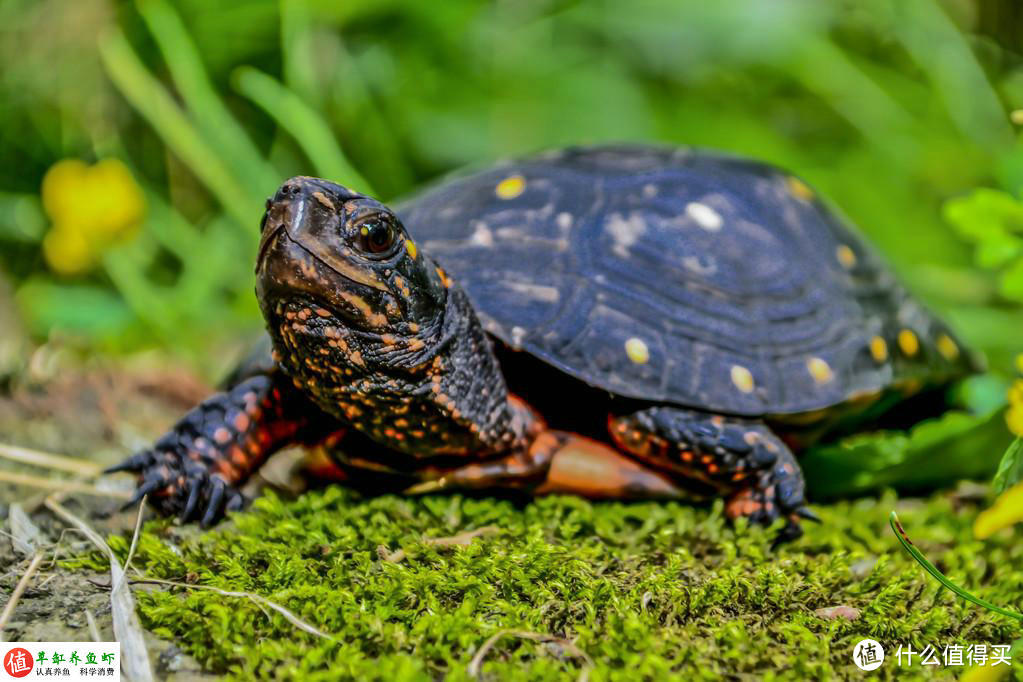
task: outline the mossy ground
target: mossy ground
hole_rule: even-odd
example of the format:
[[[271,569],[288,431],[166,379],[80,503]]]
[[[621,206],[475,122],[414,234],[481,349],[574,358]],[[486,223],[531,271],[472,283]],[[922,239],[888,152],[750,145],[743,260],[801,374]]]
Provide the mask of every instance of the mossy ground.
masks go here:
[[[469,678],[468,663],[486,639],[503,628],[549,634],[570,640],[594,661],[591,680],[748,678],[811,679],[861,677],[851,658],[854,642],[870,636],[887,646],[889,659],[873,676],[956,677],[964,668],[897,668],[894,655],[896,645],[1007,644],[1019,636],[1018,625],[958,600],[929,577],[901,550],[886,521],[894,507],[917,544],[943,571],[994,603],[1023,608],[1023,546],[1009,530],[984,543],[973,540],[970,527],[978,507],[949,493],[898,501],[894,494],[816,507],[824,523],[808,526],[806,538],[773,552],[770,531],[725,523],[719,507],[695,508],[673,503],[593,503],[570,497],[543,498],[529,503],[457,496],[365,498],[335,486],[287,501],[271,493],[218,529],[200,534],[158,520],[147,525],[133,563],[148,576],[263,594],[336,638],[329,642],[300,631],[282,616],[250,600],[197,590],[136,590],[144,625],[197,657],[208,669],[238,678],[426,680]],[[497,680],[576,679],[582,662],[563,646],[510,637],[499,640],[484,659],[483,678]],[[501,529],[466,546],[439,547],[422,539],[449,536],[486,526]],[[862,611],[856,621],[823,619],[815,609],[846,605]],[[111,544],[124,556],[130,538],[117,536]],[[397,562],[384,558],[401,547],[408,556]]]

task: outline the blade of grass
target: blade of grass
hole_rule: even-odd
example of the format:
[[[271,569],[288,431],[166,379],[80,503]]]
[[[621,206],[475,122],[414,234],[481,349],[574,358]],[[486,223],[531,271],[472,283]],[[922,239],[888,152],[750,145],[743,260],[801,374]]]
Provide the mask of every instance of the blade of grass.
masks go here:
[[[980,598],[974,596],[948,579],[930,562],[923,555],[915,546],[900,523],[896,512],[892,511],[889,517],[890,525],[903,547],[921,566],[945,587],[964,599],[998,614],[1023,622],[1023,615],[997,606]]]
[[[118,291],[137,317],[148,325],[151,331],[165,342],[172,342],[177,332],[177,316],[169,299],[173,298],[162,294],[159,288],[151,283],[145,276],[146,266],[151,261],[151,255],[142,243],[141,238],[132,242],[121,245],[103,254],[102,261],[104,269]]]
[[[905,155],[912,150],[906,149],[916,143],[913,133],[916,124],[909,114],[852,61],[846,53],[828,39],[807,40],[796,54],[793,72],[805,87],[829,103],[838,115],[842,116],[879,150],[892,155]]]
[[[317,86],[317,58],[312,41],[313,13],[305,0],[284,0],[280,5],[281,28],[280,26],[282,68],[285,83],[299,96],[308,102],[318,105],[322,104],[322,89]]]
[[[340,33],[324,31],[308,0],[288,0],[281,3],[281,49],[283,78],[285,85],[310,106],[318,111],[335,129],[348,130],[358,126],[363,163],[371,165],[366,170],[376,170],[370,175],[387,179],[387,186],[376,188],[378,192],[392,192],[397,188],[405,191],[414,183],[399,136],[394,134],[395,126],[387,120],[383,107],[376,102],[356,61],[349,52]],[[323,53],[329,54],[329,69],[323,69]]]
[[[337,143],[329,127],[322,117],[295,94],[272,77],[252,67],[242,66],[233,73],[233,84],[236,90],[265,110],[283,128],[293,137],[313,164],[318,174],[368,194],[374,194],[373,189],[349,161]]]
[[[255,242],[255,231],[249,227],[257,221],[262,205],[261,195],[245,188],[234,176],[222,161],[218,153],[208,145],[182,110],[159,81],[145,67],[121,31],[111,31],[101,38],[98,45],[101,58],[108,75],[126,99],[154,128],[166,144],[210,190],[226,210],[239,223],[239,229],[247,239]]]
[[[264,158],[245,131],[224,104],[210,81],[199,52],[178,13],[165,0],[137,0],[136,5],[157,43],[178,92],[195,118],[207,141],[218,149],[222,158],[226,160],[245,185],[262,194],[270,194],[279,182],[278,173]]]
[[[962,132],[991,151],[999,153],[1011,148],[1014,136],[1007,115],[997,93],[977,60],[964,35],[935,0],[904,0],[893,4],[895,15],[891,28],[911,57],[932,82],[947,108],[949,115]]]

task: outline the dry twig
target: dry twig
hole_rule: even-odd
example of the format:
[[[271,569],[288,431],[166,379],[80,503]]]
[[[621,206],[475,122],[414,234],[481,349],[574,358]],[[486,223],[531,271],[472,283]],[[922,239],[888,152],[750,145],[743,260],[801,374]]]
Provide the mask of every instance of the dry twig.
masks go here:
[[[4,443],[0,443],[0,458],[3,458],[48,469],[58,470],[76,474],[86,477],[96,477],[101,471],[103,467],[90,460],[69,457]]]
[[[0,616],[0,637],[8,623],[21,596],[27,588],[40,563],[42,562],[44,556],[42,552],[37,552],[27,568],[20,578],[11,595]]]
[[[569,640],[546,634],[515,630],[501,630],[487,639],[473,657],[468,666],[469,676],[478,677],[481,671],[485,656],[502,637],[508,636],[545,643],[554,643],[561,647],[569,654],[583,660],[584,664],[579,673],[578,682],[587,682],[590,671],[594,665],[592,660],[588,655]]]
[[[111,608],[115,638],[122,644],[122,668],[126,677],[134,682],[151,682],[153,677],[142,629],[135,610],[134,600],[129,588],[123,579],[124,571],[116,556],[102,537],[83,520],[61,505],[56,498],[51,496],[43,504],[63,520],[77,528],[108,556],[111,568]]]
[[[0,481],[58,492],[81,493],[102,497],[126,499],[131,498],[131,492],[114,489],[102,489],[90,483],[71,479],[58,479],[6,471],[0,471]]]
[[[224,596],[250,599],[261,607],[265,606],[279,613],[296,627],[305,632],[324,639],[335,640],[336,638],[318,629],[314,626],[304,621],[288,609],[260,595],[254,593],[238,591],[228,591],[213,586],[190,584],[153,578],[144,578],[132,581],[133,584],[150,583],[174,586],[190,589],[208,590]]]
[[[453,536],[436,538],[423,538],[421,542],[426,545],[441,546],[469,546],[474,538],[497,534],[501,532],[499,528],[491,525],[460,533]],[[385,545],[380,545],[377,549],[378,554],[382,560],[394,563],[403,561],[407,556],[405,550],[400,548],[392,552]]]

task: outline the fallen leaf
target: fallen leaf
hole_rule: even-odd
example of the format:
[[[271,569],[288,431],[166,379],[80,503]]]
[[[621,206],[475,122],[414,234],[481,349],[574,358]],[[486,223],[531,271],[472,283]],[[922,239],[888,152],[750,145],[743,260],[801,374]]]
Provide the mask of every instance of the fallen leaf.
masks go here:
[[[818,617],[828,620],[834,620],[840,618],[852,621],[859,619],[861,614],[860,610],[849,606],[840,605],[816,609],[815,612]]]

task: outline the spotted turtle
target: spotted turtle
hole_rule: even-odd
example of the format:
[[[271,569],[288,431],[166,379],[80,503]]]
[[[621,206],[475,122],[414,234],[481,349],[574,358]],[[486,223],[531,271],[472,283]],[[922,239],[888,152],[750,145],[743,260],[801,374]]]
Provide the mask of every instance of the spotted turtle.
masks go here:
[[[272,344],[272,357],[244,364],[226,390],[200,403],[151,448],[113,468],[138,473],[137,500],[146,494],[159,510],[209,524],[244,504],[239,487],[272,452],[299,443],[329,456],[319,474],[355,485],[385,479],[412,492],[454,489],[510,488],[535,493],[575,493],[594,498],[724,497],[727,515],[766,524],[782,517],[781,541],[800,536],[800,519],[814,517],[807,507],[804,479],[793,452],[825,437],[871,425],[913,402],[915,419],[944,410],[941,391],[978,368],[976,359],[944,324],[912,298],[868,245],[798,177],[763,163],[687,148],[630,145],[568,148],[449,178],[392,209],[350,188],[312,177],[292,177],[267,201],[256,266],[256,291]]]

